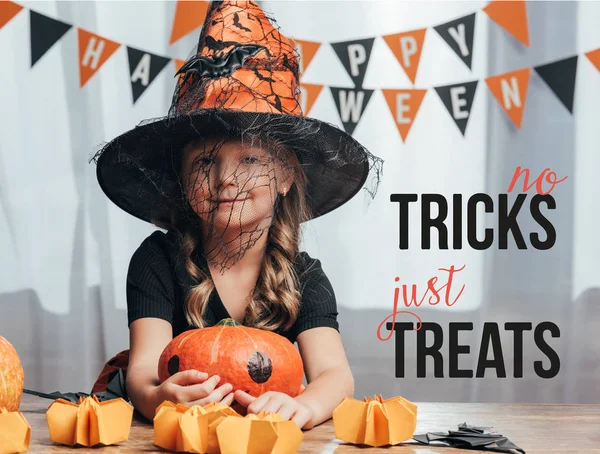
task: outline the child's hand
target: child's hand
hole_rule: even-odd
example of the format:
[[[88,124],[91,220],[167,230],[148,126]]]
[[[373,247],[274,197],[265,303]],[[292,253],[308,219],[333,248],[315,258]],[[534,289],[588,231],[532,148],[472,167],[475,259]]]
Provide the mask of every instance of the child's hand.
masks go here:
[[[234,395],[236,401],[243,406],[247,408],[248,413],[257,414],[262,411],[270,413],[278,413],[286,420],[292,420],[301,428],[309,429],[313,426],[312,422],[313,412],[310,408],[302,404],[295,399],[284,393],[276,392],[266,392],[257,398],[250,395],[243,391],[237,390]]]
[[[232,391],[232,385],[226,383],[216,387],[220,380],[219,376],[215,375],[209,378],[207,373],[194,370],[185,370],[177,373],[171,376],[155,389],[158,402],[166,400],[176,403],[180,403],[188,406],[197,405],[203,406],[212,402],[220,402],[226,405],[231,405],[234,398]]]

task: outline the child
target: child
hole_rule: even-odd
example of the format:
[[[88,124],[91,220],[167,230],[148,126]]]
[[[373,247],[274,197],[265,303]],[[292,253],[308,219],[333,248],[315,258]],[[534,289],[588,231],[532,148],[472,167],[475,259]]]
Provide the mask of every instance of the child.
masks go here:
[[[307,429],[330,418],[335,407],[353,392],[353,379],[339,335],[334,291],[318,260],[299,250],[300,224],[333,210],[352,198],[364,184],[371,167],[382,163],[349,135],[331,125],[302,116],[298,91],[298,64],[293,42],[278,32],[256,3],[249,1],[212,2],[200,38],[197,54],[182,67],[169,116],[132,129],[106,145],[97,158],[97,176],[104,193],[123,210],[168,231],[155,231],[138,248],[131,259],[127,280],[127,296],[130,343],[126,380],[127,394],[138,411],[151,420],[158,405],[165,400],[192,405],[219,401],[228,405],[235,401],[252,413],[275,412]],[[308,386],[296,399],[275,391],[254,397],[202,371],[179,371],[160,385],[157,370],[158,358],[171,339],[189,329],[212,326],[227,317],[246,325],[275,332],[297,343],[303,360]]]

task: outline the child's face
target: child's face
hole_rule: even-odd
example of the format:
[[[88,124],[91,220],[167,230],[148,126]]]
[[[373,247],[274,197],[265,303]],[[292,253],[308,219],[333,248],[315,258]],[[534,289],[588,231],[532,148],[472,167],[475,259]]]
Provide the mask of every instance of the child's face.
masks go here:
[[[281,164],[266,150],[257,146],[243,145],[241,141],[219,142],[207,140],[189,144],[185,149],[182,167],[182,180],[190,205],[202,220],[217,228],[240,228],[244,226],[254,229],[266,228],[270,223],[277,194],[284,190],[287,180]]]

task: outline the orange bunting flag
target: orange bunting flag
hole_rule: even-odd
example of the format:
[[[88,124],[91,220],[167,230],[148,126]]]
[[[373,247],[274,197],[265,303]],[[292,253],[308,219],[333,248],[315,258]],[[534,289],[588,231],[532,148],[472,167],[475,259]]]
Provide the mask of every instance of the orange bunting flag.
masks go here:
[[[349,443],[373,446],[394,445],[412,438],[416,428],[417,406],[411,402],[399,396],[385,400],[380,396],[372,398],[365,398],[363,402],[352,398],[345,398],[342,402],[333,412],[333,421],[336,438]]]
[[[170,451],[200,453],[212,453],[219,452],[219,443],[216,430],[220,423],[227,417],[243,418],[228,405],[213,402],[203,407],[198,405],[189,407],[182,404],[177,404],[165,400],[156,410],[154,421],[154,444]]]
[[[382,89],[383,93],[403,141],[405,141],[427,90],[423,89]]]
[[[24,7],[11,1],[3,0],[0,3],[0,29],[6,24],[22,10]]]
[[[410,80],[414,85],[415,81],[427,28],[423,29],[383,36],[383,38],[396,57],[398,61],[405,71]]]
[[[498,102],[518,129],[521,127],[526,98],[530,76],[531,68],[526,68],[507,73],[490,77],[485,79],[488,87]]]
[[[528,48],[530,44],[529,39],[526,5],[525,0],[494,0],[482,9],[490,18]]]
[[[243,418],[226,417],[217,427],[217,432],[220,451],[224,453],[249,454],[278,454],[297,453],[303,438],[303,434],[299,427],[292,420],[285,420],[277,413],[266,413],[262,411],[258,415],[250,414]]]
[[[300,40],[293,40],[296,45],[296,49],[299,55],[299,67],[300,77],[304,73],[321,45],[321,43],[317,42],[308,41]]]
[[[186,60],[182,59],[174,59],[175,68],[175,72],[180,71],[178,70],[182,67]]]
[[[314,103],[322,90],[323,85],[311,84],[300,84],[300,93],[299,100],[303,115],[307,117]]]
[[[80,87],[83,87],[87,82],[100,68],[120,46],[120,44],[97,35],[80,28],[78,28],[79,61],[80,79]]]
[[[597,49],[592,51],[590,51],[585,53],[586,56],[590,61],[596,68],[599,72],[600,70],[600,48]]]
[[[28,451],[30,443],[31,427],[21,412],[10,412],[3,407],[0,407],[0,454],[5,454],[22,453]]]
[[[97,396],[93,395],[85,398],[80,397],[78,405],[67,400],[60,398],[54,401],[47,410],[46,417],[51,441],[57,443],[72,446],[76,445],[93,446],[100,444],[109,445],[125,441],[129,438],[133,414],[133,407],[121,398],[99,402]]]
[[[203,25],[210,5],[210,1],[192,0],[177,0],[176,9],[170,38],[169,45],[173,45],[177,41],[199,27]]]

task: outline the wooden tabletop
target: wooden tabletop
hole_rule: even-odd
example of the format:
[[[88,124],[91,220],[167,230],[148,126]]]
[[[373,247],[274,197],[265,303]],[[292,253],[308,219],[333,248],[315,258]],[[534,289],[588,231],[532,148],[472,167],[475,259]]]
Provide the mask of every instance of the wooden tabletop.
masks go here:
[[[493,427],[529,454],[541,454],[600,453],[600,405],[540,405],[518,404],[418,403],[417,433],[438,432],[455,429],[458,424],[465,422],[472,425]],[[333,423],[329,421],[305,433],[299,453],[409,453],[426,454],[445,453],[450,454],[466,453],[473,454],[473,451],[408,444],[384,448],[366,448],[350,445],[335,439]],[[82,454],[92,452],[98,453],[98,449],[79,447],[75,449],[52,443],[49,438],[45,415],[45,411],[52,401],[24,393],[20,409],[32,428],[29,453],[70,453]],[[151,424],[134,419],[128,441],[113,446],[101,447],[101,453],[166,453],[153,444],[153,428]]]

